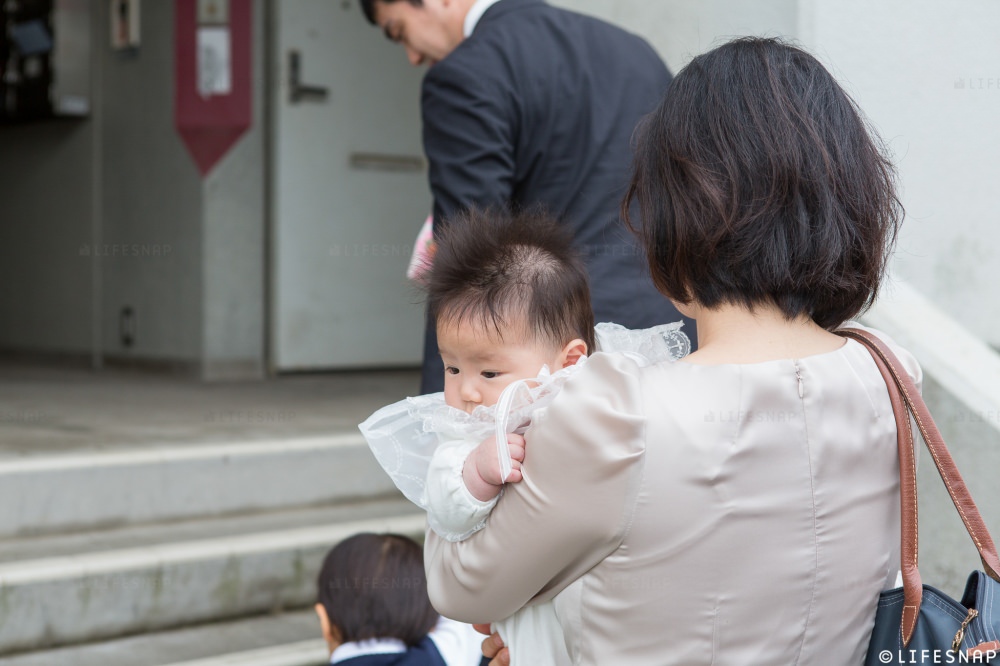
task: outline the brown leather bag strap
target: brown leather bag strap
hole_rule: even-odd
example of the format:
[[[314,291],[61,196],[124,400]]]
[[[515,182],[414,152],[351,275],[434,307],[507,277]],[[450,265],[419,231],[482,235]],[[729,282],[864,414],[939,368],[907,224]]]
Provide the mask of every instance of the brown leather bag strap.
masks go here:
[[[858,341],[868,349],[886,384],[896,423],[900,478],[901,536],[901,557],[900,564],[904,593],[904,603],[901,625],[902,645],[907,646],[915,629],[922,597],[922,581],[918,568],[918,512],[915,452],[910,417],[903,395],[898,387],[891,370],[883,358],[871,350],[867,339],[853,335],[854,330],[842,329],[837,333]]]
[[[986,572],[994,579],[1000,581],[1000,563],[994,543],[978,510],[915,384],[896,356],[882,340],[867,331],[848,328],[836,332],[863,344],[870,352],[885,380],[892,404],[897,425],[901,480],[901,566],[904,584],[904,613],[902,630],[903,644],[908,644],[914,628],[922,594],[922,589],[917,564],[917,503],[914,453],[909,414],[913,417],[950,496],[978,550]]]

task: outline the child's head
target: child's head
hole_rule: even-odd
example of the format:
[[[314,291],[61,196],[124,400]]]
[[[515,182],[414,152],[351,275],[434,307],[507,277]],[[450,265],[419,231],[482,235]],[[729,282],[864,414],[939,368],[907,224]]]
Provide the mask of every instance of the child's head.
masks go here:
[[[646,248],[653,280],[661,292],[677,302],[711,309],[721,305],[778,307],[789,319],[807,316],[824,328],[833,328],[857,314],[874,300],[901,217],[901,208],[895,192],[895,172],[878,139],[851,98],[817,59],[800,49],[775,39],[739,38],[697,57],[674,78],[662,101],[637,132],[635,172],[623,210],[628,221],[629,203],[638,202],[639,217],[635,224]]]
[[[545,364],[553,371],[575,363],[595,347],[594,320],[585,266],[572,247],[571,240],[553,219],[537,212],[515,213],[494,211],[472,211],[453,219],[437,237],[437,249],[428,282],[429,309],[436,319],[439,350],[445,367],[445,399],[447,404],[470,412],[477,406],[495,404],[504,388],[515,380],[535,378]]]
[[[373,639],[396,638],[408,645],[416,645],[434,628],[439,617],[428,599],[421,547],[411,539],[402,535],[361,533],[342,541],[327,554],[318,579],[318,602],[315,607],[331,652],[342,643]]]

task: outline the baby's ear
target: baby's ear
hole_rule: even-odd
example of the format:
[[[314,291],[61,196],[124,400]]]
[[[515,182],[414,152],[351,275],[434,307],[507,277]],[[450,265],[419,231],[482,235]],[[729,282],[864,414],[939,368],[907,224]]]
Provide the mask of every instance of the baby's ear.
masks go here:
[[[560,361],[557,367],[562,368],[574,365],[587,355],[587,344],[581,339],[574,339],[564,347],[560,355]]]

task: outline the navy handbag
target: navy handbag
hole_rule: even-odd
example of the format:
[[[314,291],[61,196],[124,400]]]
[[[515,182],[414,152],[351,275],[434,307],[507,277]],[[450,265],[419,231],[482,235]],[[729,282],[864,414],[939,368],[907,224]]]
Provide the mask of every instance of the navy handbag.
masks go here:
[[[838,333],[864,344],[872,355],[887,385],[897,425],[900,469],[901,509],[901,564],[903,587],[882,592],[879,599],[874,628],[864,666],[884,664],[919,664],[1000,663],[1000,606],[994,606],[1000,594],[1000,564],[996,548],[973,500],[927,408],[913,382],[891,350],[877,337],[858,329],[841,329]],[[911,413],[960,516],[979,553],[985,570],[971,573],[960,603],[929,585],[923,585],[918,571],[916,469],[910,417]]]

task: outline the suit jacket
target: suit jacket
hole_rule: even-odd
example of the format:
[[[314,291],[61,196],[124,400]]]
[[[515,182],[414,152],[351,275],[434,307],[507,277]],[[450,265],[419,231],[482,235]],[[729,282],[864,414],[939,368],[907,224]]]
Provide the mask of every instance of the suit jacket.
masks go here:
[[[707,664],[861,664],[864,658],[881,590],[894,586],[900,555],[899,475],[895,420],[885,383],[866,348],[850,340],[837,350],[805,357],[748,364],[696,365],[682,361],[641,367],[621,355],[596,354],[525,433],[527,443],[522,482],[507,485],[485,528],[465,541],[449,543],[429,531],[424,551],[429,594],[436,609],[463,622],[487,622],[510,614],[532,599],[553,599],[574,664],[648,666]],[[918,384],[922,374],[912,355],[892,346]]]
[[[612,321],[635,329],[681,319],[669,301],[652,287],[643,254],[619,220],[619,207],[630,177],[632,149],[629,142],[638,121],[656,107],[672,78],[666,66],[644,39],[599,20],[545,4],[540,0],[501,0],[486,11],[471,36],[426,73],[422,86],[423,141],[429,163],[436,229],[448,224],[451,217],[469,206],[542,205],[566,224],[587,264],[596,321]],[[437,357],[436,341],[426,349],[428,357]],[[695,341],[693,321],[685,329]]]

